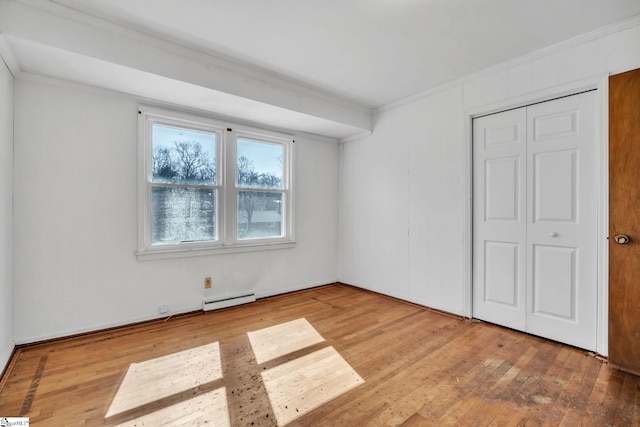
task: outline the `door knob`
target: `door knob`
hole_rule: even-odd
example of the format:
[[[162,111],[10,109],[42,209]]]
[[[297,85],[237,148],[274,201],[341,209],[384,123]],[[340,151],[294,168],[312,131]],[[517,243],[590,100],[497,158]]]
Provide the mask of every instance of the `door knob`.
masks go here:
[[[614,239],[617,244],[624,245],[628,244],[630,241],[630,240],[629,236],[621,234],[619,235],[614,236]]]

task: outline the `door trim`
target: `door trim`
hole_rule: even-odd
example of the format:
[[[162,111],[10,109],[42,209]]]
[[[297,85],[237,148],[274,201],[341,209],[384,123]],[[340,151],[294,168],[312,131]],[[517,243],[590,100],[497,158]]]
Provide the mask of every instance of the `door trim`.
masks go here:
[[[596,129],[597,153],[599,161],[597,196],[598,209],[597,216],[597,315],[596,348],[597,353],[604,356],[608,354],[608,205],[608,73],[515,97],[509,98],[493,103],[468,109],[463,112],[465,127],[465,172],[465,215],[464,254],[465,258],[463,316],[473,318],[473,193],[473,119],[478,117],[525,106],[596,89],[598,107]]]

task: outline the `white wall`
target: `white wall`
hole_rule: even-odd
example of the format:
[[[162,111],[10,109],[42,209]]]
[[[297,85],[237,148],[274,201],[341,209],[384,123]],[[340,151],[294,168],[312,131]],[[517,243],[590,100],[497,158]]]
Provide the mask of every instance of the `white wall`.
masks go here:
[[[288,291],[339,280],[450,312],[464,314],[467,262],[467,161],[470,149],[465,112],[528,97],[591,76],[602,76],[640,67],[640,28],[636,25],[560,49],[552,49],[471,77],[413,101],[386,108],[377,115],[373,134],[340,145],[297,136],[297,245],[296,249],[140,262],[132,255],[136,247],[136,100],[122,95],[26,77],[15,81],[14,242],[13,254],[14,274],[14,333],[6,346],[23,343],[157,317],[159,304],[169,304],[173,313],[199,309],[204,293],[202,282],[205,275],[214,277],[214,296],[252,290],[260,296]],[[3,202],[1,211],[3,229],[11,228],[10,211]],[[10,76],[3,71],[2,95],[10,92]],[[2,154],[10,150],[11,138],[2,135]],[[3,280],[0,292],[12,293]],[[11,250],[1,260],[11,263]]]
[[[373,135],[360,140],[343,144],[341,154],[341,281],[412,301],[453,312],[462,311],[464,212],[464,149],[462,113],[462,92],[459,86],[430,97],[425,98],[382,114],[377,118]]]
[[[14,332],[13,269],[13,252],[12,248],[13,236],[13,77],[0,57],[0,373],[8,361],[14,348]]]
[[[468,137],[468,111],[492,110],[496,105],[536,98],[544,92],[546,97],[567,85],[589,78],[596,78],[640,67],[640,28],[636,20],[565,44],[471,76],[441,90],[383,110],[379,112],[372,135],[343,143],[341,148],[340,249],[340,281],[352,284],[457,314],[468,314],[466,272],[470,268],[466,245],[471,241],[467,232],[469,187],[466,183],[471,148]]]
[[[173,313],[200,309],[204,295],[203,280],[206,275],[213,277],[214,289],[210,295],[231,295],[253,290],[259,297],[337,281],[338,223],[338,144],[296,136],[297,246],[291,249],[139,262],[135,258],[137,217],[136,204],[137,100],[122,95],[31,78],[19,78],[15,85],[15,302],[20,309],[15,315],[15,340],[22,343],[158,317],[159,304],[168,304]]]

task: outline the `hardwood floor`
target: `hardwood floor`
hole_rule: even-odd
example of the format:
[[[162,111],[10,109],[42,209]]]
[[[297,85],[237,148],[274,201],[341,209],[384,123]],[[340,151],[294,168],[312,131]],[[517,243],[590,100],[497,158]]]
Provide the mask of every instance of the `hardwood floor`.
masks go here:
[[[111,425],[198,425],[265,426],[273,425],[322,426],[462,425],[466,426],[573,425],[616,426],[640,425],[640,378],[614,369],[584,351],[484,323],[460,319],[344,285],[333,285],[271,298],[235,308],[187,316],[20,349],[0,391],[0,416],[26,416],[34,426]]]

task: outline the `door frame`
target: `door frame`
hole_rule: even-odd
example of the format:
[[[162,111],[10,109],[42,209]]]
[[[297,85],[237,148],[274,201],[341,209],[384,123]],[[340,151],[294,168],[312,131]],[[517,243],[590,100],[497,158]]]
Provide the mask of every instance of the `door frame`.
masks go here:
[[[586,91],[596,89],[597,111],[596,135],[598,167],[597,204],[597,312],[596,349],[597,353],[606,357],[608,353],[608,201],[609,194],[608,165],[608,73],[542,90],[530,92],[526,94],[467,109],[463,112],[465,127],[465,211],[464,256],[465,260],[463,313],[465,317],[473,318],[473,154],[473,119],[482,116],[577,94]]]

